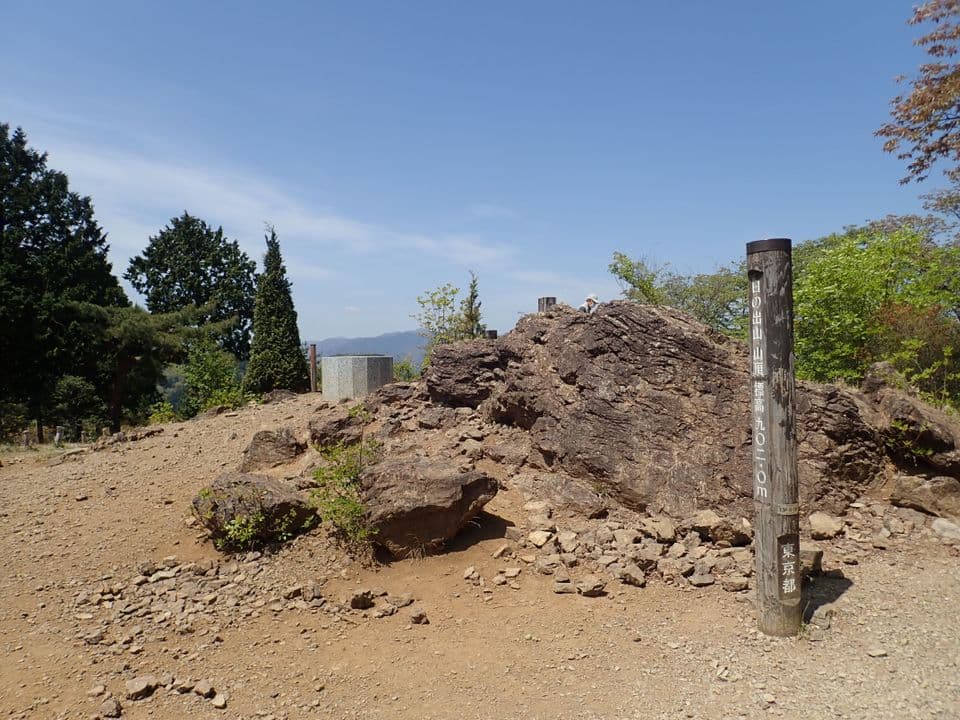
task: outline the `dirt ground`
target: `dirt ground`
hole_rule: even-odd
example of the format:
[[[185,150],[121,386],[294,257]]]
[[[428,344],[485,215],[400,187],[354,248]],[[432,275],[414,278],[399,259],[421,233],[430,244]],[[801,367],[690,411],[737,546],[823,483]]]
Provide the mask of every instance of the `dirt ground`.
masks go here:
[[[0,469],[0,718],[92,718],[107,697],[119,698],[123,718],[391,718],[659,719],[810,718],[960,718],[960,557],[928,532],[888,540],[885,550],[864,542],[853,565],[848,551],[821,542],[832,577],[817,577],[807,594],[813,606],[832,601],[835,612],[828,630],[805,627],[800,639],[774,639],[758,634],[749,595],[711,588],[680,588],[653,582],[643,589],[610,583],[606,597],[553,594],[551,580],[516,558],[496,557],[505,526],[520,517],[526,499],[508,485],[445,554],[368,567],[335,550],[320,534],[302,537],[274,555],[223,558],[188,520],[190,498],[223,469],[235,467],[254,432],[263,427],[305,427],[317,400],[305,397],[167,427],[157,436],[63,458],[51,450],[4,452]],[[100,585],[129,584],[144,561],[163,567],[217,562],[220,575],[256,585],[257,591],[232,608],[213,598],[186,630],[161,613],[119,619],[120,597],[95,606],[83,602]],[[346,598],[360,586],[413,596],[430,623],[413,624],[408,607],[389,617],[335,614],[283,596],[287,587],[312,583],[329,599]],[[514,584],[483,589],[463,579],[470,565],[487,579],[506,566],[521,568]],[[168,684],[143,700],[127,700],[125,682],[150,673]],[[209,680],[225,709],[178,685],[184,678]],[[184,600],[170,590],[171,607]]]

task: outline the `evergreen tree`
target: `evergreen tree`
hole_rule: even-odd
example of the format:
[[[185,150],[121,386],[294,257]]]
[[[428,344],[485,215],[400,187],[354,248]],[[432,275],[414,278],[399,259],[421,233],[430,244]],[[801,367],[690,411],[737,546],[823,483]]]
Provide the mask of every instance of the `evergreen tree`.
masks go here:
[[[281,256],[279,242],[273,228],[269,228],[263,274],[258,276],[253,318],[253,337],[250,360],[244,379],[244,391],[261,393],[276,389],[303,391],[309,387],[308,369],[301,346],[297,323],[297,314],[293,304],[290,285]]]
[[[142,254],[132,259],[124,276],[136,290],[144,295],[149,310],[154,313],[174,312],[191,305],[204,309],[202,321],[220,321],[233,318],[234,324],[219,338],[220,346],[242,360],[249,357],[254,290],[256,281],[255,264],[239,247],[238,242],[227,240],[221,227],[214,230],[204,221],[186,213],[174,219],[155,236],[150,238],[148,246]]]
[[[461,301],[460,318],[460,334],[462,339],[471,339],[483,337],[486,327],[481,322],[481,304],[478,291],[478,278],[474,272],[470,271],[471,278],[466,297]]]
[[[36,421],[41,440],[44,420],[58,402],[55,396],[59,378],[69,375],[83,377],[75,371],[74,348],[63,336],[62,317],[68,304],[79,301],[110,307],[127,307],[128,301],[108,263],[106,235],[94,218],[91,200],[70,191],[66,174],[47,168],[46,155],[29,147],[22,128],[11,133],[8,125],[0,123],[0,329],[0,406],[26,408],[26,417]]]

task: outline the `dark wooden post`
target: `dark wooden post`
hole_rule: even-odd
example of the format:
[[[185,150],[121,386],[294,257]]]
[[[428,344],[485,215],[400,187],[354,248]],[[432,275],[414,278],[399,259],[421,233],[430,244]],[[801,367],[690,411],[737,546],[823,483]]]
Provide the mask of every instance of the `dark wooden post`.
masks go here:
[[[486,339],[497,339],[498,335],[498,331],[496,330],[487,330],[486,329],[485,334]]]
[[[768,635],[791,636],[799,632],[802,616],[799,556],[799,518],[794,399],[793,312],[791,243],[790,239],[771,239],[746,243],[749,288],[752,436],[755,512],[755,545],[757,588],[757,612],[759,629]]]
[[[539,297],[538,300],[538,312],[546,312],[551,308],[556,305],[556,297]]]
[[[309,344],[309,368],[310,390],[312,392],[317,392],[317,350],[315,342],[314,343]]]

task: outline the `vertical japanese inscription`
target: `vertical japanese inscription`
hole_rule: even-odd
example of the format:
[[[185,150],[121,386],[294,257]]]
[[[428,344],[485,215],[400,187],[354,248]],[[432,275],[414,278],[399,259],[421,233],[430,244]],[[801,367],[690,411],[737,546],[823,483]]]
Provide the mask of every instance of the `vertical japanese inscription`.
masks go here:
[[[767,414],[765,391],[765,369],[763,344],[764,328],[764,303],[762,295],[762,277],[751,276],[750,281],[751,372],[753,431],[752,438],[754,473],[754,499],[763,502],[769,500],[769,461],[766,420]]]
[[[790,534],[779,537],[777,542],[778,552],[778,575],[780,582],[779,593],[782,600],[798,598],[801,590],[798,546],[798,539],[797,535]]]

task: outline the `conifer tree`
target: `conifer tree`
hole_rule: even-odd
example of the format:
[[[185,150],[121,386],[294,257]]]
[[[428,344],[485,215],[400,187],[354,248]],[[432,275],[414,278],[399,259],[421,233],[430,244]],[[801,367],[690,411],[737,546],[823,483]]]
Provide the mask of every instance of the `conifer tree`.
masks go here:
[[[243,382],[245,391],[261,393],[276,389],[303,391],[309,387],[308,369],[302,350],[297,324],[297,314],[293,304],[290,285],[281,256],[279,242],[273,227],[266,238],[267,250],[264,260],[264,271],[258,276],[253,317],[253,336],[250,361]]]

